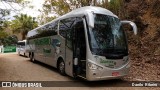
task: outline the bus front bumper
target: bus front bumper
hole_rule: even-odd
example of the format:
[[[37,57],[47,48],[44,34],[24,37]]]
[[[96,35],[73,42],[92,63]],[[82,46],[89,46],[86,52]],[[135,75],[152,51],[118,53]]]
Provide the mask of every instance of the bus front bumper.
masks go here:
[[[124,67],[119,69],[110,69],[96,70],[92,70],[88,69],[87,78],[88,81],[94,81],[103,80],[118,79],[123,77],[127,75],[128,75],[129,71],[130,65],[128,65]]]

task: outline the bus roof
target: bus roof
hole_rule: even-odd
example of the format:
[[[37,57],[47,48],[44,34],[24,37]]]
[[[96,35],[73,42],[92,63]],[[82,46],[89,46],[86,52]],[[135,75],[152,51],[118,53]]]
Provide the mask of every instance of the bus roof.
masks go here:
[[[59,19],[62,19],[68,17],[78,16],[83,15],[87,15],[89,11],[90,12],[102,14],[109,15],[114,17],[118,17],[110,11],[104,8],[93,6],[84,6],[86,7],[82,7],[74,10],[60,17]]]
[[[74,10],[60,17],[55,19],[50,22],[43,25],[32,30],[28,32],[27,37],[30,37],[35,35],[36,33],[37,35],[37,29],[42,27],[46,25],[55,21],[60,20],[66,18],[78,16],[83,16],[88,14],[88,12],[91,12],[101,14],[107,15],[119,18],[117,16],[110,11],[104,8],[93,6],[84,6],[86,7],[82,7]]]
[[[26,40],[20,40],[22,41],[17,41],[20,42],[26,42]]]

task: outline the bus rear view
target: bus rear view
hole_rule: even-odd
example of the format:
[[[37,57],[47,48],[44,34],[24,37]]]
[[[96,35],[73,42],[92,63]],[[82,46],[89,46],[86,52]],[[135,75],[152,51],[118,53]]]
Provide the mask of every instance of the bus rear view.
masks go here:
[[[26,48],[26,40],[21,40],[23,41],[18,41],[17,43],[17,47],[18,55],[21,55],[26,56],[27,55]]]

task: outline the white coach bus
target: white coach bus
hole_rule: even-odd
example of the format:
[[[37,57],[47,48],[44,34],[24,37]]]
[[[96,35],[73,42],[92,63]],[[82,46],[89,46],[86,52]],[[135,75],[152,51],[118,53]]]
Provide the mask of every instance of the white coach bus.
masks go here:
[[[64,75],[66,74],[72,77],[80,77],[90,81],[100,80],[104,80],[120,78],[127,75],[129,72],[130,65],[130,61],[128,55],[128,48],[127,39],[124,31],[121,24],[130,24],[132,27],[135,34],[137,34],[137,28],[134,22],[128,21],[120,21],[120,19],[110,11],[106,9],[99,7],[90,6],[86,6],[72,11],[46,24],[28,32],[27,36],[28,44],[30,48],[29,56],[32,62],[36,60],[54,67],[58,68],[60,74]]]
[[[27,41],[25,40],[21,40],[23,41],[18,41],[17,44],[17,49],[18,55],[28,56],[27,49],[27,43],[26,45]]]

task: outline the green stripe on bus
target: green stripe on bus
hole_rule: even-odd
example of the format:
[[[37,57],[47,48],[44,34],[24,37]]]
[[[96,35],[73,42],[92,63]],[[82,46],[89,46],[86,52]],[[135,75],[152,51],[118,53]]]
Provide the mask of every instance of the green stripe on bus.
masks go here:
[[[51,40],[48,36],[47,38],[43,38],[35,39],[34,41],[36,45],[50,45],[51,41]]]

